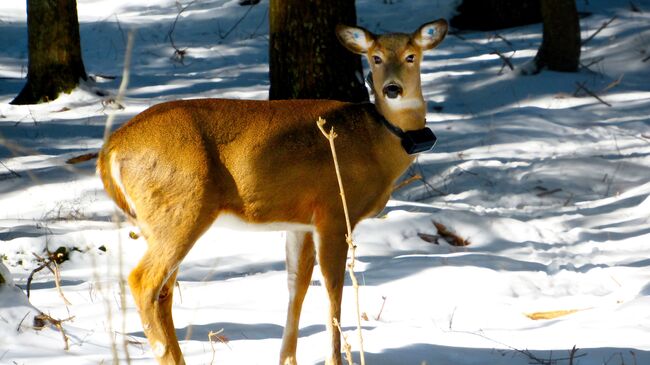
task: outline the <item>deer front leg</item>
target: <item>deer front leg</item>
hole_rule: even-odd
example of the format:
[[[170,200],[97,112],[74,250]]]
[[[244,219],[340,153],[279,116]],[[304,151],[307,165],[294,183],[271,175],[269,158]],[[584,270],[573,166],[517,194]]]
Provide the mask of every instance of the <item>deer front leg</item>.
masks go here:
[[[348,246],[345,240],[345,225],[338,227],[318,227],[318,236],[314,238],[318,256],[318,260],[321,270],[325,288],[326,288],[329,300],[329,310],[326,324],[327,330],[330,336],[331,344],[330,352],[326,358],[326,365],[338,365],[342,364],[341,357],[341,335],[339,329],[334,326],[334,318],[340,323],[341,305],[342,296],[346,266]]]
[[[296,353],[300,314],[304,298],[308,289],[310,283],[314,265],[315,258],[314,245],[311,233],[295,232],[287,232],[288,236],[286,246],[286,262],[289,293],[289,300],[286,323],[283,335],[283,339],[280,360],[280,365],[297,365]]]

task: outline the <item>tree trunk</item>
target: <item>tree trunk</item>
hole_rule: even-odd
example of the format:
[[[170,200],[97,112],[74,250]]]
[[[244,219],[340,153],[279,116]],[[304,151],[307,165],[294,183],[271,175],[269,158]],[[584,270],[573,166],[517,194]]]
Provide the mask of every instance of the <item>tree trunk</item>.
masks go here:
[[[335,34],[335,28],[337,24],[355,25],[357,20],[354,0],[270,0],[270,99],[331,99],[358,102],[368,100],[368,93],[363,83],[361,59],[340,45]]]
[[[27,83],[11,104],[31,104],[53,100],[62,92],[68,93],[78,85],[80,78],[85,80],[87,78],[81,55],[80,40],[76,0],[27,0],[28,42],[28,66]]]
[[[450,21],[451,26],[460,30],[474,30],[489,31],[537,23],[541,22],[542,18],[540,12],[540,0],[463,0],[457,8],[457,13]]]
[[[550,70],[565,72],[577,72],[579,65],[581,42],[579,20],[575,0],[541,0],[541,9],[543,20],[543,39],[542,44],[535,58],[536,72],[546,67]]]

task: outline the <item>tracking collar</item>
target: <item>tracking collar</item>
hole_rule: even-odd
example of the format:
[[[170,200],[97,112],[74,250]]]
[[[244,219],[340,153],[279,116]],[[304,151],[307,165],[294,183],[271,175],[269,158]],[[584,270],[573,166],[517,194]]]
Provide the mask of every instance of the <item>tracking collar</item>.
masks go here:
[[[407,131],[406,132],[389,121],[378,112],[378,117],[381,122],[391,133],[400,138],[402,146],[407,153],[411,155],[431,150],[435,145],[437,138],[431,129],[425,127],[419,130]],[[372,94],[374,91],[372,76],[372,72],[368,72],[365,81]]]
[[[391,133],[400,138],[403,149],[410,155],[412,155],[431,150],[434,146],[437,140],[437,138],[430,128],[425,127],[421,129],[415,130],[405,131],[393,124],[380,114],[379,119],[381,122]]]

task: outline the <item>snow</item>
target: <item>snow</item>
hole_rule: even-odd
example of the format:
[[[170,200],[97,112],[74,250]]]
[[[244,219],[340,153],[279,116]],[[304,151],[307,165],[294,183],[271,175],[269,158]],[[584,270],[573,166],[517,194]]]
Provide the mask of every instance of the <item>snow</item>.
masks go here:
[[[528,77],[504,67],[495,50],[510,58],[519,69],[534,55],[541,39],[540,24],[492,32],[472,32],[448,36],[438,49],[426,54],[422,67],[423,91],[429,107],[428,119],[439,139],[434,151],[420,155],[410,173],[425,177],[395,192],[382,216],[361,222],[355,231],[361,309],[369,317],[362,325],[368,364],[527,364],[550,360],[569,365],[569,349],[578,347],[574,365],[650,364],[650,126],[650,79],[644,59],[650,50],[650,1],[633,1],[644,12],[632,12],[628,1],[578,0],[579,9],[593,14],[581,20],[583,40],[616,14],[616,19],[583,47],[582,64],[598,61],[575,75],[547,71]],[[176,1],[80,0],[78,5],[84,62],[95,80],[48,104],[18,107],[7,104],[23,86],[27,60],[25,2],[0,2],[0,232],[0,253],[16,284],[0,286],[0,364],[90,364],[128,361],[139,364],[153,362],[131,295],[121,295],[120,284],[145,250],[145,240],[129,238],[132,229],[103,191],[92,162],[66,166],[66,159],[101,148],[107,114],[114,114],[118,125],[151,105],[172,99],[207,97],[263,99],[268,96],[268,0],[254,6],[238,26],[231,28],[249,10],[233,0],[207,0],[191,4],[179,17],[173,35],[176,46],[187,51],[182,63],[175,61],[167,35],[179,11]],[[183,263],[174,299],[174,320],[188,364],[246,364],[277,362],[288,297],[284,267],[285,232],[240,232],[214,226],[199,241]],[[452,15],[455,1],[401,1],[357,0],[359,24],[374,32],[415,30],[421,23]],[[298,351],[300,364],[322,364],[328,344],[325,331],[326,299],[317,268],[303,310]],[[29,300],[23,295],[29,274],[39,265],[34,256],[63,246],[75,249],[60,267],[61,291],[70,304],[66,305],[48,269],[35,273]],[[121,109],[113,100],[119,86],[127,31],[136,31],[130,83]],[[359,362],[352,287],[345,283],[342,326]],[[440,239],[437,244],[420,239],[419,234],[438,235],[433,222],[440,223],[471,243],[457,248]],[[30,320],[39,310],[63,321],[70,347],[66,352],[61,333],[51,326],[35,331]],[[531,320],[527,313],[576,310],[571,314],[547,320]],[[611,108],[584,93],[574,95],[579,82],[598,94]],[[223,341],[209,342],[208,333],[222,330]]]

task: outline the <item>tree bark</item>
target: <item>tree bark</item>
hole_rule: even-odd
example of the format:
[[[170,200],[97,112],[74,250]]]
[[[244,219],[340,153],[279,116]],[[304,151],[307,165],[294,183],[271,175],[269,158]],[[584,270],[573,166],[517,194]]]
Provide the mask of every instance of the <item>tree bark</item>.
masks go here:
[[[552,71],[570,72],[574,72],[578,71],[581,48],[581,42],[579,22],[579,18],[576,6],[575,0],[541,0],[541,10],[543,21],[543,39],[542,44],[535,58],[535,61],[538,71],[545,67]]]
[[[356,102],[368,101],[368,93],[363,83],[361,57],[353,54],[340,45],[335,34],[335,28],[337,24],[355,25],[357,20],[354,0],[270,0],[270,44],[269,48],[270,70],[270,99],[331,99]]]
[[[87,77],[81,55],[80,39],[76,0],[27,0],[28,42],[28,70],[26,86],[10,104],[32,104],[54,100],[62,92],[68,93],[78,85],[80,79],[86,80]]]
[[[460,30],[472,30],[489,31],[537,23],[541,22],[542,18],[540,12],[540,0],[463,0],[457,8],[457,14],[451,19],[450,24],[453,27]]]

